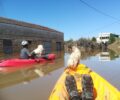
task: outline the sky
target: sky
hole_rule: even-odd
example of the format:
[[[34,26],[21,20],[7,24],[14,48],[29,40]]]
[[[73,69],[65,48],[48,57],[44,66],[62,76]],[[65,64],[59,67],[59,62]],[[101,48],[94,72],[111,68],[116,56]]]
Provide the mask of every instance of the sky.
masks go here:
[[[64,33],[64,40],[67,40],[72,39],[76,40],[80,38],[89,38],[96,37],[102,32],[111,32],[120,35],[120,0],[0,0],[0,16],[3,17],[9,18],[22,21],[36,24],[48,27],[59,31]]]

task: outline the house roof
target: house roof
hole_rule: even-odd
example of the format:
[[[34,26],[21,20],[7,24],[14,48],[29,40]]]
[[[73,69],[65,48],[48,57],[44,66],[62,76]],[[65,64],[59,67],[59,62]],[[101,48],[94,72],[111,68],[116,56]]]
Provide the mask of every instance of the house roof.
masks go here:
[[[46,27],[34,24],[26,22],[15,20],[7,18],[0,17],[0,23],[14,24],[15,25],[27,27],[32,28],[41,29],[39,30],[44,30],[52,32],[63,33],[61,32],[56,30]]]

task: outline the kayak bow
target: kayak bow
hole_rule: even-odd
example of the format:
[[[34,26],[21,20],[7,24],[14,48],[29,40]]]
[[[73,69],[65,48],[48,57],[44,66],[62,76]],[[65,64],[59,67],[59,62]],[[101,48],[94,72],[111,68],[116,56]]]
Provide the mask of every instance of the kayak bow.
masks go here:
[[[90,70],[89,68],[82,64],[79,64],[76,70],[68,69],[65,70],[57,82],[54,88],[51,93],[50,98],[49,96],[49,100],[69,100],[69,96],[67,90],[66,91],[65,81],[66,77],[68,74],[69,71],[69,74],[74,76],[76,81],[78,91],[81,92],[82,92],[81,79],[81,75],[85,74],[89,74],[92,78],[94,86],[94,100],[120,100],[120,92],[113,86],[107,81],[96,73]]]

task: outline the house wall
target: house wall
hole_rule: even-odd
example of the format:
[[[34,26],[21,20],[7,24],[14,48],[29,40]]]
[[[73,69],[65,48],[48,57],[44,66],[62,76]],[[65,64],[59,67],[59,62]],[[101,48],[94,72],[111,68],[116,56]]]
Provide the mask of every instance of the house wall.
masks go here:
[[[8,49],[12,49],[13,52],[20,51],[21,47],[21,45],[20,45],[22,40],[28,40],[30,43],[31,41],[30,50],[36,49],[38,44],[42,44],[46,46],[46,49],[48,44],[48,47],[51,47],[51,52],[54,51],[56,51],[58,46],[57,45],[58,41],[61,45],[61,50],[63,50],[63,45],[64,37],[63,33],[46,27],[38,26],[40,25],[31,24],[23,22],[21,22],[13,20],[2,18],[0,18],[0,52],[4,52],[5,54],[5,50]],[[5,43],[8,42],[7,41],[12,43]]]

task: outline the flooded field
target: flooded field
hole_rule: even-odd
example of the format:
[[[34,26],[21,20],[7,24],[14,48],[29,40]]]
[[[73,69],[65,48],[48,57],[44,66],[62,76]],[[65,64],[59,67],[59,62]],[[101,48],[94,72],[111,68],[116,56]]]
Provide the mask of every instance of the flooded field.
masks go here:
[[[61,74],[64,70],[66,66],[67,58],[68,60],[69,54],[67,53],[57,53],[57,59],[53,62],[48,62],[41,64],[36,64],[28,66],[5,68],[0,68],[0,100],[48,100],[50,94],[56,82]],[[120,60],[119,55],[116,54],[116,53],[109,51],[111,52],[102,52],[94,53],[93,56],[90,52],[89,55],[85,54],[82,54],[82,58],[80,62],[81,63],[85,64],[93,70],[99,74],[107,80],[114,86],[120,90],[120,76],[119,78],[120,72]],[[5,58],[4,57],[4,56],[0,58],[1,59]],[[9,58],[11,56],[5,56]]]

